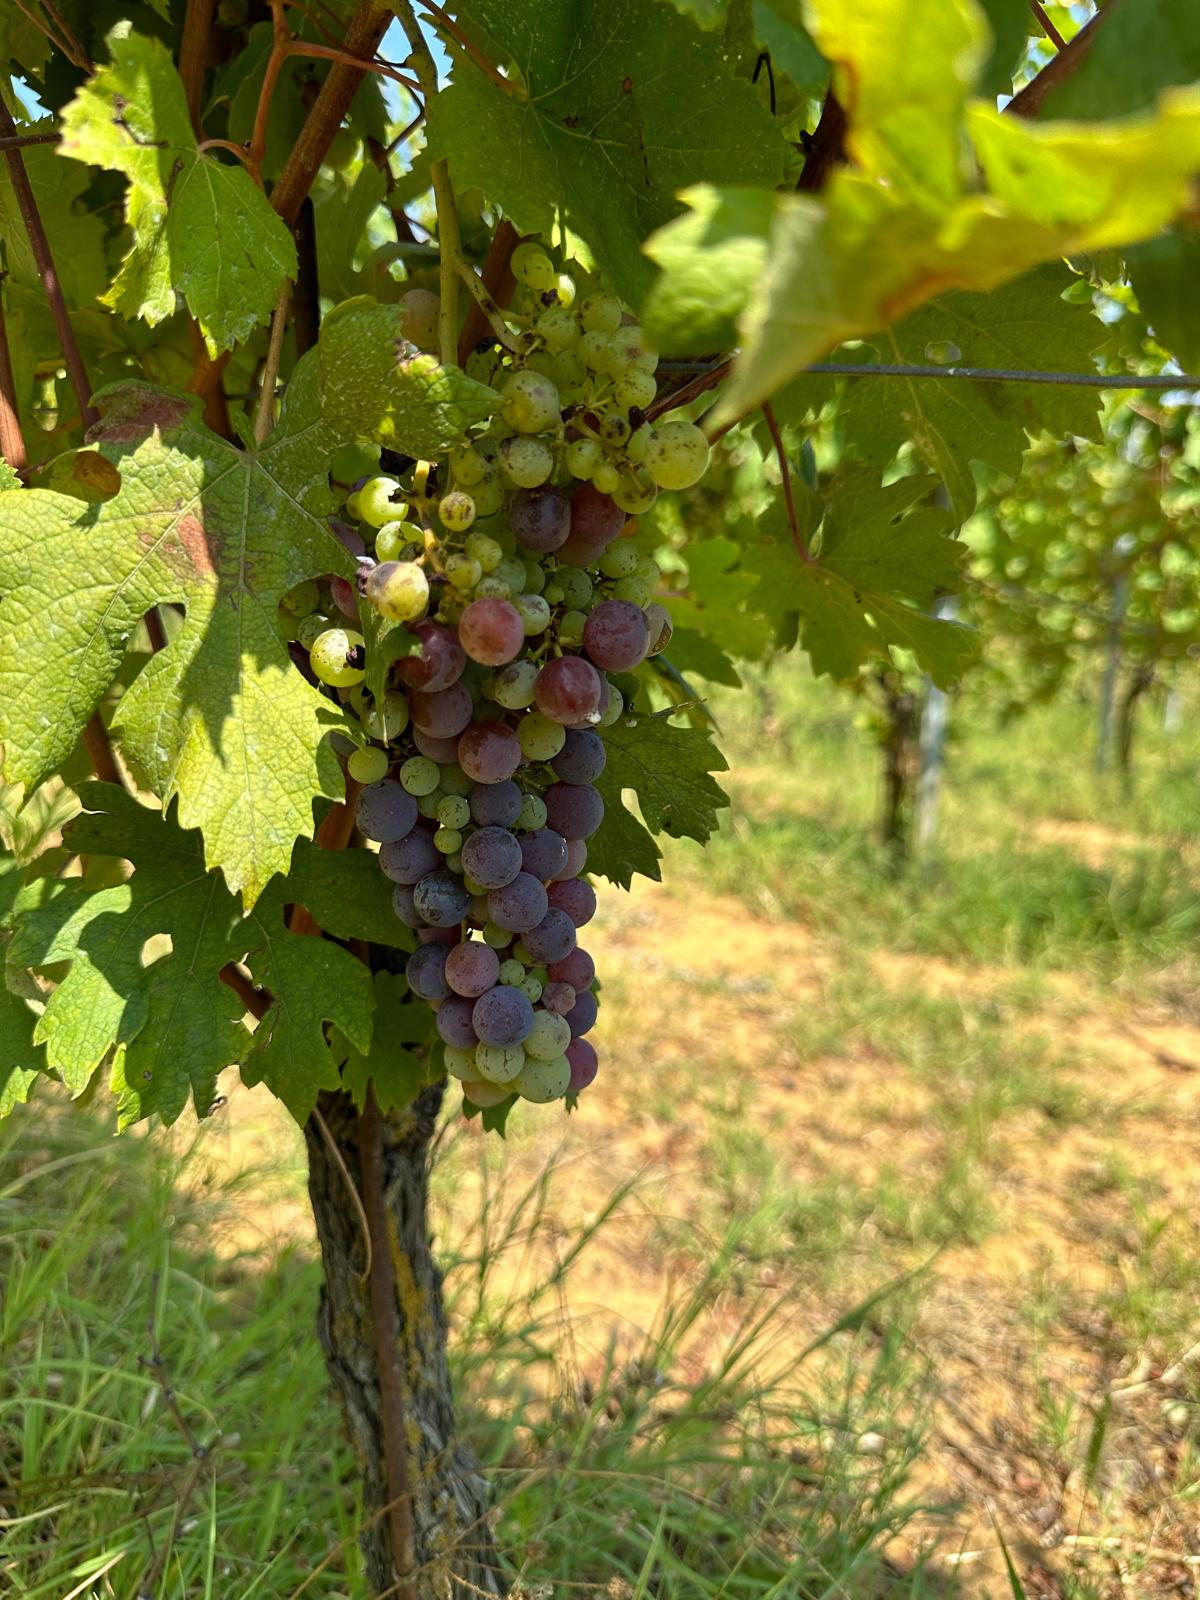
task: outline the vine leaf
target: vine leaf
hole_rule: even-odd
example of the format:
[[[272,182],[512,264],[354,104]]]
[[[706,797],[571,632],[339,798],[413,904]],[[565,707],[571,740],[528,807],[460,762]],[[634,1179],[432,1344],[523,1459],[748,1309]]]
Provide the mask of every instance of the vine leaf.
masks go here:
[[[792,153],[751,84],[731,71],[720,37],[707,35],[660,0],[477,0],[470,21],[512,55],[526,95],[504,92],[469,63],[456,68],[450,84],[428,108],[431,154],[448,159],[457,188],[482,187],[522,231],[552,235],[560,220],[585,241],[623,298],[638,305],[652,273],[640,245],[649,232],[679,211],[676,192],[701,180],[771,186],[781,179]]]
[[[131,631],[150,607],[163,602],[184,606],[185,620],[168,647],[152,658],[119,703],[118,723],[124,752],[164,803],[179,794],[181,826],[202,828],[208,859],[251,904],[274,874],[287,872],[295,838],[313,833],[313,797],[341,798],[344,778],[326,735],[345,720],[340,708],[295,671],[275,620],[279,595],[306,577],[354,572],[349,556],[329,531],[328,461],[338,447],[361,437],[394,440],[414,454],[437,454],[496,403],[495,392],[417,353],[399,337],[401,311],[362,300],[329,314],[318,345],[296,365],[274,433],[259,453],[239,450],[204,427],[196,399],[135,382],[101,392],[92,444],[121,476],[118,493],[97,505],[38,489],[0,494],[0,518],[7,531],[0,554],[0,725],[7,780],[34,786],[64,761],[119,667]],[[88,551],[88,584],[79,582],[80,551]]]
[[[635,871],[658,881],[661,852],[651,835],[686,836],[704,843],[718,827],[718,811],[730,803],[711,773],[727,770],[727,763],[706,731],[677,725],[668,714],[622,717],[605,732],[606,766],[597,783],[606,805],[605,821],[589,845],[588,867],[628,889]],[[634,817],[624,802],[624,791],[633,791],[645,825]]]
[[[333,852],[320,848],[305,838],[296,843],[287,882],[288,896],[306,907],[323,930],[336,938],[363,940],[411,951],[416,945],[416,936],[396,916],[392,906],[393,886],[380,870],[376,853],[364,848]]]
[[[1029,435],[1046,430],[1059,437],[1095,435],[1099,400],[1095,391],[1065,386],[874,377],[847,385],[838,411],[853,432],[855,450],[868,460],[885,466],[908,439],[943,481],[960,522],[973,512],[977,496],[971,462],[980,460],[1007,474],[1017,474]],[[931,361],[1019,370],[1042,369],[1087,372],[1103,331],[1087,307],[1064,304],[1062,292],[1073,279],[1062,267],[1047,267],[986,294],[959,292],[936,299],[866,345],[840,354],[838,360],[917,364]]]
[[[1043,116],[1084,119],[1121,117],[1148,109],[1164,86],[1188,84],[1200,79],[1200,35],[1194,11],[1176,0],[1143,0],[1135,7],[1118,4],[1104,21],[1075,72],[1053,88],[1045,100]]]
[[[57,146],[34,145],[22,150],[22,159],[42,221],[53,244],[55,265],[68,306],[82,310],[89,308],[106,288],[104,220],[81,200],[92,175],[75,164],[62,161]],[[16,191],[6,176],[0,184],[0,236],[4,239],[8,269],[13,283],[36,292],[40,303],[43,293],[40,275],[16,199]],[[47,117],[20,129],[36,135],[56,131],[52,118]]]
[[[365,1052],[348,1045],[348,1056],[342,1071],[342,1085],[353,1097],[360,1113],[365,1106],[368,1087],[373,1085],[377,1103],[385,1114],[410,1104],[422,1087],[433,1080],[427,1053],[406,1047],[426,1043],[434,1034],[434,1015],[428,1007],[412,999],[404,975],[380,971],[374,974],[375,1024],[370,1050]]]
[[[188,112],[184,88],[164,43],[118,28],[107,37],[112,64],[100,68],[63,110],[60,154],[123,173],[129,180],[125,216],[133,231],[133,245],[104,301],[128,317],[142,317],[153,326],[175,312],[177,290],[199,324],[211,356],[239,342],[270,315],[284,278],[296,276],[296,248],[287,228],[243,167],[199,151]]]
[[[898,647],[911,651],[922,668],[943,688],[957,679],[979,652],[974,633],[959,624],[930,617],[920,609],[956,587],[966,546],[948,536],[954,522],[947,510],[919,503],[928,497],[931,480],[917,475],[881,489],[877,471],[857,467],[845,473],[834,486],[821,527],[820,557],[809,565],[800,561],[788,540],[779,538],[746,551],[742,565],[760,580],[750,603],[781,628],[789,614],[798,614],[803,645],[817,674],[847,680],[854,678],[865,660]]]

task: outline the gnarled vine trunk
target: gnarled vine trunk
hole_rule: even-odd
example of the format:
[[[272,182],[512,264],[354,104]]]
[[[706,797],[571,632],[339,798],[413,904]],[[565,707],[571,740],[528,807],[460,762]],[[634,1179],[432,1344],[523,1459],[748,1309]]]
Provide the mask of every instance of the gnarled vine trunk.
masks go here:
[[[362,1225],[348,1193],[346,1182],[316,1121],[306,1124],[310,1194],[325,1270],[317,1327],[327,1365],[361,1468],[365,1520],[361,1541],[368,1578],[375,1595],[412,1593],[424,1600],[470,1600],[507,1593],[486,1517],[489,1494],[480,1466],[457,1438],[446,1351],[447,1328],[439,1272],[433,1257],[427,1219],[429,1149],[444,1089],[440,1085],[424,1090],[412,1106],[394,1117],[377,1116],[382,1173],[383,1220],[389,1247],[392,1316],[381,1306],[382,1322],[393,1321],[393,1366],[403,1410],[415,1582],[407,1592],[394,1555],[396,1538],[390,1513],[387,1417],[395,1415],[377,1344],[371,1282],[364,1280],[365,1251]],[[318,1109],[354,1183],[371,1211],[364,1167],[364,1143],[374,1132],[345,1093],[322,1094]]]

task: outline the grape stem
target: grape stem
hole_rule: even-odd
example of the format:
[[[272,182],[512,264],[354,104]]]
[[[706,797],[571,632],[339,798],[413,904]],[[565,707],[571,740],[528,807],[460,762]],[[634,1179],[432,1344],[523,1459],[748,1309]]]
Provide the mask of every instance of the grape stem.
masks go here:
[[[439,357],[444,366],[454,365],[457,359],[459,276],[463,258],[456,202],[447,162],[440,160],[431,164],[431,179],[435,198],[439,252],[440,286],[438,326]],[[411,47],[411,61],[428,107],[439,92],[437,69],[419,24],[407,0],[393,7]]]
[[[779,465],[788,522],[793,543],[802,561],[807,565],[813,565],[813,558],[808,549],[800,529],[793,496],[790,466],[784,444],[773,409],[769,402],[764,402],[761,408],[775,451]]]
[[[509,351],[519,352],[520,344],[506,324],[502,313],[474,268],[460,256],[458,264],[460,275],[495,336]]]
[[[1062,50],[1065,46],[1065,40],[1049,18],[1040,0],[1030,0],[1031,9],[1037,21],[1056,50]]]
[[[272,428],[276,390],[291,299],[292,287],[290,280],[285,279],[281,287],[271,324],[268,348],[265,360],[253,431],[256,445],[262,447]]]
[[[189,116],[193,130],[198,140],[203,138],[201,115],[203,96],[203,85],[215,0],[187,0],[183,26],[178,67],[185,94]]]

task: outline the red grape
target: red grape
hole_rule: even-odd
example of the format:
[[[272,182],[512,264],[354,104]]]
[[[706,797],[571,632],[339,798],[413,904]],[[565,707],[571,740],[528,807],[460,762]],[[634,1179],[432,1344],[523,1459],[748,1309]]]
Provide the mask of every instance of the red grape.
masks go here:
[[[628,601],[614,600],[601,601],[589,615],[583,629],[584,647],[592,661],[604,671],[619,672],[631,670],[645,660],[650,644],[650,628],[644,610]]]
[[[508,663],[520,653],[525,641],[523,621],[517,609],[507,600],[489,597],[473,600],[464,610],[459,622],[459,641],[470,658],[484,665],[497,666]]]
[[[516,733],[505,724],[498,722],[473,723],[462,735],[457,744],[457,760],[465,774],[479,784],[496,784],[510,779],[521,763],[522,753]]]
[[[433,693],[447,688],[460,677],[466,662],[466,655],[453,630],[431,620],[427,620],[411,625],[410,631],[420,643],[419,651],[397,662],[397,672],[403,682],[411,688]]]
[[[548,662],[539,674],[535,687],[535,702],[539,710],[550,719],[568,727],[584,727],[598,718],[603,707],[605,686],[595,668],[588,662],[577,656],[562,656]]]

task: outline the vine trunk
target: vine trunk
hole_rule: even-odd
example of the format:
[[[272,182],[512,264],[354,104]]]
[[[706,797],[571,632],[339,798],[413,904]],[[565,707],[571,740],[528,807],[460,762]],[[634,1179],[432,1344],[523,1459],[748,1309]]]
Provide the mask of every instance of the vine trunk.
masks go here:
[[[457,1436],[447,1357],[447,1327],[440,1274],[433,1256],[428,1221],[429,1153],[444,1086],[427,1087],[406,1111],[377,1119],[395,1340],[384,1339],[384,1362],[391,1347],[403,1405],[403,1444],[410,1494],[414,1575],[398,1572],[387,1459],[398,1448],[387,1393],[389,1375],[382,1370],[362,1226],[348,1196],[346,1178],[314,1119],[306,1125],[310,1195],[323,1259],[324,1281],[318,1315],[318,1333],[330,1375],[361,1470],[363,1526],[361,1544],[368,1581],[375,1596],[413,1594],[424,1600],[473,1600],[507,1593],[487,1520],[488,1488],[478,1463]],[[345,1168],[371,1211],[363,1160],[364,1124],[347,1094],[325,1093],[318,1108]]]

